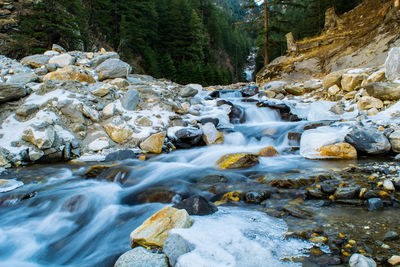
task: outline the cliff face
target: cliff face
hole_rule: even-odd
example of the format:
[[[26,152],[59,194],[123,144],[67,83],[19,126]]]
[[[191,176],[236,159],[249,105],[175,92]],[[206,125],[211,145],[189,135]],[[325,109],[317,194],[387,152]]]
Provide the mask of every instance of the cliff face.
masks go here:
[[[336,15],[334,9],[329,9],[326,13],[326,17],[325,28],[321,35],[299,41],[295,41],[290,33],[287,35],[288,45],[288,51],[287,55],[276,59],[258,73],[257,78],[257,83],[262,83],[279,78],[299,80],[307,79],[311,77],[318,77],[326,73],[347,68],[379,66],[383,64],[387,56],[389,48],[400,45],[400,32],[397,30],[400,25],[400,13],[398,9],[393,7],[393,0],[366,0],[354,9],[340,16]]]

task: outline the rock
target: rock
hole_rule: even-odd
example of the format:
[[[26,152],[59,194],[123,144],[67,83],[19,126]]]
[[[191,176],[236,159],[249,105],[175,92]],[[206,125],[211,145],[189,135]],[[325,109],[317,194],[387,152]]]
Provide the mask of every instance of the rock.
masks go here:
[[[400,86],[399,84],[387,83],[371,83],[364,85],[364,87],[369,95],[384,101],[388,100],[391,101],[398,101],[400,98]]]
[[[47,127],[45,131],[40,131],[36,130],[31,127],[30,127],[26,129],[25,129],[22,136],[22,140],[29,142],[36,146],[38,148],[44,150],[42,149],[47,149],[52,147],[56,136],[56,133],[53,127]]]
[[[247,192],[244,197],[246,202],[249,203],[255,204],[259,204],[266,199],[269,198],[271,193],[267,191],[263,191],[265,192]]]
[[[63,107],[60,110],[64,116],[65,116],[72,121],[71,122],[80,124],[84,124],[85,122],[84,116],[83,115],[81,111],[82,109],[77,106],[71,105],[67,105]]]
[[[224,138],[223,134],[218,131],[215,127],[213,123],[209,122],[201,126],[201,131],[202,129],[203,133],[202,137],[207,146],[208,145],[219,144],[223,143],[224,139]]]
[[[49,60],[50,60],[51,56],[44,55],[38,54],[40,55],[34,55],[25,57],[21,60],[21,64],[25,65],[25,64],[30,66],[32,68],[39,68],[43,66],[44,65],[48,64]]]
[[[334,195],[336,199],[351,199],[358,198],[359,192],[360,192],[360,188],[358,187],[346,187],[344,188],[338,188],[335,193]]]
[[[199,143],[202,139],[203,131],[200,129],[189,127],[191,128],[185,128],[178,130],[175,134],[176,138],[178,139],[177,142],[177,146],[180,147],[185,148],[190,147],[196,145],[200,144]]]
[[[265,157],[269,157],[278,156],[279,154],[277,150],[272,146],[269,146],[265,148],[258,152],[258,156]]]
[[[114,266],[115,267],[168,267],[168,261],[165,254],[154,253],[142,247],[137,247],[120,256]]]
[[[171,233],[167,238],[164,244],[163,252],[167,255],[170,265],[175,267],[179,257],[195,249],[195,246],[189,242],[180,235],[175,233]]]
[[[90,91],[91,94],[98,97],[102,97],[107,95],[110,91],[114,89],[114,87],[107,83],[104,83],[99,86],[95,86],[93,90]]]
[[[10,101],[17,100],[21,98],[26,96],[28,94],[29,90],[23,86],[14,84],[10,84],[0,83],[0,104],[3,103]]]
[[[40,150],[35,147],[30,147],[29,150],[29,154],[28,152],[29,158],[29,160],[33,162],[37,161],[42,158],[42,157],[44,154],[44,152]]]
[[[114,116],[116,109],[116,105],[113,103],[111,103],[107,105],[103,108],[102,113],[102,114],[105,118],[109,118],[113,116]]]
[[[336,85],[334,85],[330,87],[329,86],[328,93],[330,96],[334,96],[338,94],[340,91],[340,90],[339,86],[335,84]]]
[[[394,191],[395,189],[395,188],[391,180],[387,179],[386,178],[383,182],[383,188],[388,191]]]
[[[372,97],[366,96],[364,96],[360,98],[357,104],[358,109],[361,110],[368,110],[373,108],[378,109],[384,108],[383,107],[383,102],[379,99]]]
[[[7,81],[8,84],[18,84],[23,86],[24,85],[31,82],[35,82],[38,80],[38,76],[33,72],[28,72],[30,73],[18,73],[11,76]]]
[[[130,65],[120,60],[115,58],[110,58],[112,59],[108,59],[96,67],[96,71],[99,75],[99,80],[102,81],[106,79],[122,78],[126,78],[131,71],[132,69]]]
[[[133,159],[137,158],[137,154],[134,151],[130,150],[118,150],[120,151],[113,152],[107,155],[105,159],[105,161],[119,161],[127,159]]]
[[[400,78],[400,49],[399,47],[395,47],[390,50],[387,58],[385,64],[386,72],[386,76],[389,81],[393,81],[399,78]]]
[[[345,137],[345,141],[350,144],[354,146],[358,152],[375,155],[380,154],[384,154],[390,151],[391,147],[390,143],[383,133],[373,128],[366,128],[354,127]]]
[[[52,45],[52,50],[60,53],[65,53],[67,52],[64,48],[59,45],[55,44]]]
[[[295,84],[293,85],[286,85],[285,88],[284,88],[287,93],[298,96],[301,95],[305,94],[306,92],[305,88],[299,84]]]
[[[400,153],[400,131],[396,131],[398,130],[395,131],[388,136],[390,137],[388,137],[392,147],[392,150],[397,153]]]
[[[389,231],[385,233],[384,237],[384,241],[394,241],[399,240],[399,236],[398,233],[397,233],[393,231]]]
[[[319,244],[326,243],[328,241],[327,237],[321,236],[317,236],[310,238],[309,241],[315,243],[321,243]]]
[[[116,119],[109,122],[104,125],[104,128],[111,139],[115,142],[119,144],[123,143],[124,142],[129,138],[132,136],[133,132],[129,126],[121,119]]]
[[[145,117],[141,117],[135,120],[135,125],[145,127],[151,127],[153,124],[151,120],[149,118]]]
[[[324,89],[328,89],[335,85],[339,87],[341,84],[342,74],[338,72],[334,72],[325,76],[322,82],[323,86]]]
[[[0,167],[11,167],[11,165],[9,161],[10,155],[10,153],[4,148],[0,147]]]
[[[343,90],[349,92],[353,91],[361,86],[362,80],[363,82],[364,76],[361,74],[343,74],[342,78],[341,83]]]
[[[140,226],[133,231],[130,235],[130,239],[131,247],[133,248],[137,246],[152,247],[163,247],[165,241],[168,236],[168,232],[172,229],[177,228],[189,228],[193,224],[193,220],[190,217],[186,210],[179,210],[172,207],[166,207],[156,213],[148,219]]]
[[[197,195],[195,195],[180,202],[175,204],[173,207],[179,209],[185,209],[188,213],[190,215],[207,215],[215,213],[218,209],[215,205],[207,200],[201,196]]]
[[[214,124],[215,127],[218,127],[219,121],[219,119],[217,118],[203,118],[199,120],[199,122],[200,124],[205,125],[206,123],[210,123]]]
[[[379,210],[383,209],[383,203],[381,199],[379,198],[369,198],[367,204],[368,210],[371,211]]]
[[[319,156],[322,158],[331,159],[346,159],[344,160],[353,159],[357,159],[357,152],[355,148],[351,145],[347,143],[339,143],[332,145],[324,146],[318,149],[319,153],[320,152]]]
[[[87,74],[81,73],[77,67],[73,66],[67,66],[63,68],[62,68],[50,73],[46,74],[43,78],[44,81],[49,80],[54,81],[52,80],[69,81],[77,81],[83,83],[83,82],[92,83],[96,83],[95,79],[91,76]]]
[[[99,122],[100,120],[100,115],[98,111],[88,106],[84,105],[82,107],[82,113],[85,117],[89,118],[94,122]]]
[[[140,94],[137,90],[133,89],[130,89],[125,95],[122,99],[121,102],[122,106],[127,110],[133,110],[138,106],[140,98]]]
[[[398,255],[393,255],[388,261],[388,263],[394,266],[398,266],[400,263],[400,256]]]
[[[152,153],[156,153],[157,154],[161,153],[163,144],[165,139],[166,135],[165,133],[156,133],[158,134],[154,134],[149,137],[144,141],[140,143],[140,148],[145,151]]]
[[[381,70],[375,72],[368,77],[366,81],[367,83],[371,83],[384,82],[386,78],[385,75],[385,69],[381,69]]]
[[[104,149],[110,147],[110,142],[109,144],[108,138],[104,137],[100,137],[90,143],[88,146],[89,149],[96,152]]]
[[[96,57],[92,60],[92,66],[95,68],[104,62],[109,59],[118,59],[120,58],[118,54],[119,53],[114,52],[110,52]]]
[[[369,116],[373,116],[378,114],[379,112],[376,108],[372,108],[368,110],[367,111],[367,115]]]
[[[230,119],[230,122],[234,124],[244,123],[246,120],[246,115],[244,110],[240,107],[235,105],[231,105],[231,110],[229,114],[228,115]]]
[[[61,54],[63,55],[54,56],[50,59],[48,63],[51,64],[55,64],[61,67],[61,68],[65,67],[69,65],[73,65],[75,59],[70,55],[68,54]]]
[[[371,258],[366,257],[360,254],[355,253],[355,254],[352,255],[349,260],[349,267],[376,267],[376,265],[375,261]]]
[[[107,168],[96,177],[96,179],[101,180],[105,180],[122,184],[126,183],[125,182],[128,178],[130,174],[131,170],[130,168],[126,166],[116,165],[111,165],[110,168]]]
[[[125,79],[121,78],[117,78],[115,79],[108,83],[110,83],[110,84],[115,86],[121,89],[125,88],[129,86],[129,82]]]
[[[85,176],[88,178],[95,178],[97,177],[107,170],[114,166],[115,165],[93,165],[85,172]]]
[[[241,91],[242,95],[245,97],[250,97],[255,95],[258,94],[259,90],[258,91],[258,86],[256,85],[247,85],[249,86],[245,86]]]
[[[198,92],[198,90],[194,89],[196,88],[186,86],[186,87],[181,88],[179,92],[179,96],[186,98],[190,97],[194,97]]]
[[[229,154],[222,157],[215,163],[218,164],[221,169],[236,169],[249,168],[254,166],[258,164],[259,163],[257,155],[248,153],[240,153],[236,154]]]

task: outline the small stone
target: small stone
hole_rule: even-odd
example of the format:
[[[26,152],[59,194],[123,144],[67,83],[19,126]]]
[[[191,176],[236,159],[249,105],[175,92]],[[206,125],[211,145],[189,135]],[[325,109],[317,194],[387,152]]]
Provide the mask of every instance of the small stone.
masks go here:
[[[338,72],[334,72],[325,76],[322,83],[324,88],[324,89],[328,89],[335,85],[338,87],[340,84],[342,78],[342,74]]]
[[[115,267],[167,267],[169,266],[167,258],[165,254],[154,253],[142,247],[137,247],[120,256],[114,266]]]
[[[385,190],[390,191],[394,191],[395,189],[395,188],[391,180],[387,179],[386,178],[383,182],[383,186]]]
[[[116,105],[113,103],[111,103],[107,105],[103,108],[102,113],[105,118],[109,118],[113,116],[114,116],[116,109]]]
[[[61,55],[54,56],[49,60],[49,64],[55,64],[63,68],[74,63],[74,58],[68,54],[63,54]]]
[[[82,105],[82,112],[85,117],[89,118],[94,122],[99,122],[100,120],[100,115],[97,110],[94,109],[88,106],[84,105],[83,107]]]
[[[265,148],[258,152],[258,155],[262,157],[271,157],[278,156],[279,154],[277,150],[272,146],[269,146]]]
[[[383,209],[383,203],[381,199],[379,198],[369,198],[367,204],[369,212],[370,211],[380,210]]]
[[[309,241],[315,243],[325,243],[329,240],[326,237],[322,236],[317,236],[310,238]]]
[[[385,233],[384,237],[384,241],[395,241],[399,239],[399,235],[395,232],[393,231],[389,231]]]
[[[179,95],[182,97],[186,98],[195,96],[198,92],[198,90],[196,90],[196,89],[192,87],[186,86],[187,87],[183,87],[179,92]]]
[[[121,101],[122,106],[127,110],[133,110],[138,106],[140,99],[140,94],[137,90],[133,89],[130,89],[125,95]]]
[[[336,85],[331,86],[328,90],[328,94],[331,96],[333,96],[337,95],[340,91],[340,90],[339,86],[335,84]]]
[[[109,138],[104,137],[100,137],[89,144],[88,147],[91,150],[97,152],[109,147],[110,145],[108,139]]]
[[[368,110],[372,108],[379,109],[383,108],[383,102],[379,99],[372,97],[368,96],[364,96],[360,98],[357,105],[359,110]]]
[[[114,87],[108,84],[103,84],[103,85],[91,91],[91,94],[98,97],[102,97],[108,94]]]
[[[149,137],[144,141],[140,144],[140,148],[145,151],[158,154],[162,152],[162,148],[166,134],[164,133],[157,133],[159,134],[154,134]]]
[[[237,154],[229,154],[222,157],[217,161],[217,163],[221,169],[236,169],[249,168],[254,166],[258,164],[259,163],[257,155],[248,153],[239,153]]]
[[[117,143],[120,144],[124,142],[130,137],[132,136],[133,132],[130,128],[122,119],[117,119],[119,120],[111,121],[104,125],[104,128],[112,140]]]
[[[28,105],[24,105],[19,108],[16,112],[16,114],[22,117],[27,117],[39,110],[39,106],[34,104],[30,104]]]
[[[334,195],[336,199],[353,199],[358,197],[359,196],[360,188],[358,187],[349,187],[345,188],[338,188],[335,193]]]
[[[52,45],[52,50],[60,53],[65,53],[67,52],[64,48],[59,45],[55,44]]]
[[[400,263],[400,256],[396,255],[393,255],[388,261],[389,264],[394,265],[392,266],[399,265]]]
[[[218,209],[215,205],[207,200],[201,196],[197,195],[195,195],[180,202],[173,205],[174,208],[181,209],[185,209],[188,213],[190,215],[207,215],[215,213]]]
[[[350,258],[349,263],[349,267],[376,267],[376,263],[375,262],[372,258],[368,258],[360,254],[353,254]]]
[[[200,126],[203,132],[203,137],[202,135],[204,142],[208,145],[219,144],[223,143],[224,139],[224,136],[216,129],[214,124],[210,122]]]
[[[148,127],[152,126],[153,123],[152,122],[149,118],[145,117],[141,117],[135,120],[135,125],[144,127]]]
[[[130,150],[118,150],[120,151],[113,152],[107,155],[105,159],[105,161],[119,161],[128,159],[132,159],[137,158],[137,154],[134,151]]]

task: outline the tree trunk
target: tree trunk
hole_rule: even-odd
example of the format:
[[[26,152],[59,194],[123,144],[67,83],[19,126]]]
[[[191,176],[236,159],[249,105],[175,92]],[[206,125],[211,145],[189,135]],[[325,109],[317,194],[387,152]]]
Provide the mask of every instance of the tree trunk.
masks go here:
[[[269,64],[269,60],[268,45],[269,42],[268,37],[268,7],[267,0],[264,0],[264,26],[265,34],[264,39],[265,37],[265,43],[264,47],[265,51],[264,64],[267,65]]]

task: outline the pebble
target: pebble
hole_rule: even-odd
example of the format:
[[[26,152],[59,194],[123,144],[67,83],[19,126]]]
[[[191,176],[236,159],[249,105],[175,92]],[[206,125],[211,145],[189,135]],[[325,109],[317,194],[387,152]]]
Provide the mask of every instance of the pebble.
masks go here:
[[[400,264],[400,256],[396,255],[393,255],[388,261],[388,263],[392,265],[396,265]]]
[[[381,199],[379,198],[372,198],[368,199],[368,204],[367,202],[368,210],[372,211],[376,210],[380,210],[383,209],[383,203]]]
[[[356,254],[358,253],[352,255],[349,261],[349,266],[352,267],[376,267],[376,265],[375,261],[371,258],[366,257],[360,254]]]
[[[394,191],[395,189],[395,188],[391,180],[387,179],[385,181],[384,179],[383,185],[384,189],[390,191]]]
[[[385,233],[384,237],[384,241],[394,241],[399,239],[399,237],[398,233],[397,233],[393,231],[389,231]]]

